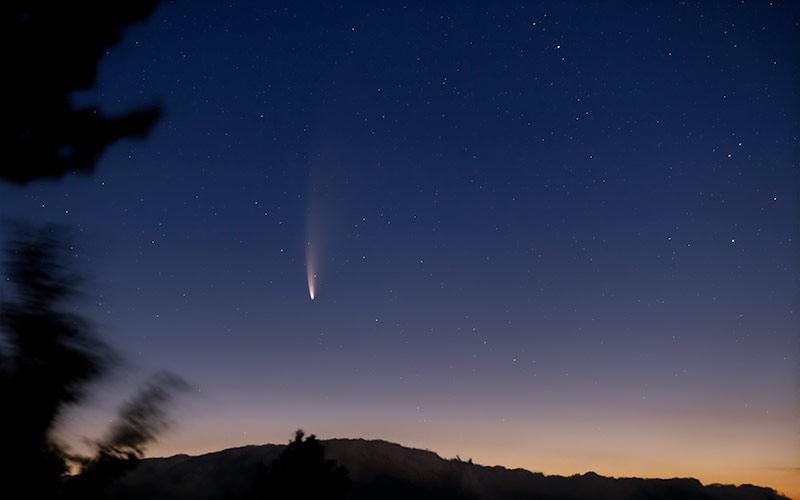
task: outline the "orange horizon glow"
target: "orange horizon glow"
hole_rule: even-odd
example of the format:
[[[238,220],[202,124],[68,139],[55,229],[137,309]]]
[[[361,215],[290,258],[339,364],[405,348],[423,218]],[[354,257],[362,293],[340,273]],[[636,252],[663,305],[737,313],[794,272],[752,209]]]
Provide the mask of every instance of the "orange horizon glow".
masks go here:
[[[664,427],[651,434],[636,426],[627,433],[623,426],[602,426],[597,434],[586,429],[571,433],[530,431],[518,426],[481,433],[468,431],[476,422],[457,422],[446,428],[409,427],[401,422],[366,425],[364,421],[343,426],[321,420],[301,422],[296,426],[316,435],[321,439],[347,438],[389,441],[410,448],[427,449],[446,459],[458,455],[464,459],[471,458],[473,463],[488,466],[499,465],[509,469],[520,468],[549,475],[568,476],[593,472],[607,477],[672,478],[695,478],[705,485],[717,483],[738,485],[747,484],[770,488],[790,498],[800,500],[800,477],[797,473],[796,456],[776,445],[781,434],[763,435],[760,443],[753,441],[731,442],[725,437],[692,430]],[[180,453],[198,455],[246,445],[277,444],[288,442],[293,426],[280,421],[259,432],[245,419],[227,425],[229,431],[206,436],[202,442],[192,438],[197,434],[178,436],[160,442],[149,450],[148,456],[169,456]],[[546,428],[552,425],[540,422]]]
[[[566,477],[593,472],[606,477],[621,478],[643,478],[652,479],[693,478],[699,480],[703,485],[722,484],[742,485],[747,484],[774,489],[780,494],[796,500],[800,499],[800,479],[795,477],[798,469],[773,467],[742,468],[740,464],[709,464],[709,469],[688,471],[688,467],[673,463],[658,464],[644,457],[631,457],[627,460],[608,458],[595,462],[587,463],[587,459],[566,456],[562,453],[536,458],[499,458],[499,450],[488,449],[484,450],[476,449],[469,450],[470,446],[457,445],[434,447],[429,443],[400,441],[387,439],[408,448],[428,449],[445,459],[460,456],[465,460],[470,457],[476,465],[491,466],[500,466],[510,469],[520,468],[533,472]],[[154,447],[147,457],[167,457],[179,454],[199,455],[247,445],[274,444],[285,444],[289,438],[256,442],[245,439],[236,444],[204,446],[197,442],[179,450],[170,450],[165,447]],[[319,436],[323,441],[327,439],[348,438],[339,436]],[[364,439],[383,439],[376,436]]]

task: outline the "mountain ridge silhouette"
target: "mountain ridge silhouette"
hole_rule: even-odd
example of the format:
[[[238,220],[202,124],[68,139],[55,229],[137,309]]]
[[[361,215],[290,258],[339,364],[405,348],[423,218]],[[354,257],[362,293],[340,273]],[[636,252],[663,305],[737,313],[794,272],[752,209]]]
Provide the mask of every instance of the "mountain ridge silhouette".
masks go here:
[[[748,485],[705,485],[693,478],[650,479],[605,477],[592,472],[570,476],[547,475],[518,468],[510,469],[498,465],[486,466],[455,458],[446,459],[431,451],[412,448],[382,440],[350,439],[330,439],[322,441],[326,458],[332,458],[348,469],[353,485],[348,498],[357,500],[371,498],[396,499],[405,498],[428,499],[490,500],[536,498],[554,500],[646,499],[759,500],[787,500],[771,488]],[[196,456],[181,454],[169,457],[144,459],[138,468],[112,487],[108,497],[114,499],[208,500],[234,497],[245,491],[253,481],[258,463],[270,464],[284,449],[285,445],[265,444],[231,448]]]

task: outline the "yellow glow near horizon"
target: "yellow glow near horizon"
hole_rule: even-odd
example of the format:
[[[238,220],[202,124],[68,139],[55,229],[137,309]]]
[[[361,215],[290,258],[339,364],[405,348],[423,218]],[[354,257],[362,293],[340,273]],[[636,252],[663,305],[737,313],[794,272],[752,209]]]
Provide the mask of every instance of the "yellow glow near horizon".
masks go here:
[[[375,439],[384,439],[412,448],[429,449],[444,458],[457,456],[474,459],[475,463],[489,466],[498,465],[511,469],[518,467],[548,475],[568,476],[592,471],[608,477],[634,477],[657,478],[694,477],[706,485],[716,483],[739,485],[745,483],[774,488],[779,492],[794,499],[800,500],[800,483],[793,468],[765,467],[765,457],[758,457],[753,463],[734,457],[728,459],[708,460],[709,456],[701,451],[698,458],[686,460],[689,455],[671,449],[659,456],[653,456],[646,452],[634,449],[620,450],[608,443],[607,448],[588,449],[580,446],[562,446],[549,442],[527,443],[509,450],[506,440],[502,438],[493,445],[498,436],[483,436],[472,442],[450,436],[434,440],[427,436],[403,436],[380,432],[374,435],[362,432],[320,433],[320,439],[340,437]],[[195,455],[213,452],[232,447],[266,443],[286,444],[289,425],[277,431],[243,435],[236,430],[217,434],[209,433],[202,441],[193,436],[168,438],[148,448],[148,456],[170,456],[180,452]],[[664,441],[656,440],[655,444],[667,445]],[[318,429],[325,426],[315,425]]]

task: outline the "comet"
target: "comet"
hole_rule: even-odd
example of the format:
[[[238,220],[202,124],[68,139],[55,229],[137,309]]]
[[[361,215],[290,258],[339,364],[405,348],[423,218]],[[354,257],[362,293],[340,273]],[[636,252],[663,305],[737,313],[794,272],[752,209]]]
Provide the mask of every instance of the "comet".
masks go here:
[[[315,285],[314,281],[316,277],[312,269],[308,266],[307,273],[307,278],[309,295],[311,300],[315,300]]]
[[[309,295],[311,300],[315,300],[315,282],[316,278],[315,269],[315,260],[312,251],[311,242],[308,242],[306,249],[306,266],[307,282]]]

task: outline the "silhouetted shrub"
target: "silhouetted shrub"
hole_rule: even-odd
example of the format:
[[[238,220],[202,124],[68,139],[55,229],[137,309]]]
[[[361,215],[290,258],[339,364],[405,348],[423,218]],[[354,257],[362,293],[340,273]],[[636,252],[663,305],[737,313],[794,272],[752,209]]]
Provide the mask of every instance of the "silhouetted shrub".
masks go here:
[[[337,500],[345,498],[350,487],[348,471],[342,466],[337,466],[336,461],[324,458],[324,447],[313,434],[304,440],[304,431],[297,430],[294,438],[269,468],[259,463],[256,479],[250,493],[250,498],[275,500],[308,498]]]

